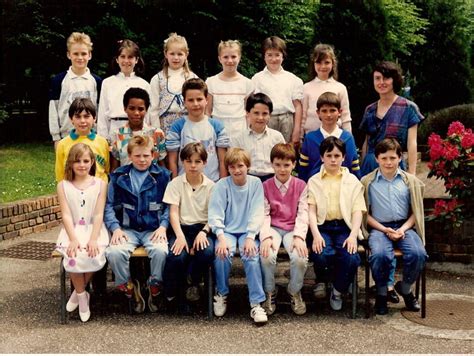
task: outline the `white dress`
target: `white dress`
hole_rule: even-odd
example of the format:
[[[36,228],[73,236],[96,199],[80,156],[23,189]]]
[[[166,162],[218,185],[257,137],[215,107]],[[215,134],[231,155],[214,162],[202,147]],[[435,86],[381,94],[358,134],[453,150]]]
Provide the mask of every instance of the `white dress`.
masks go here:
[[[101,179],[94,177],[91,185],[82,190],[75,187],[70,181],[64,180],[62,182],[67,203],[72,215],[76,237],[79,241],[80,247],[75,257],[71,258],[67,256],[67,248],[70,241],[64,226],[61,230],[58,237],[56,248],[64,257],[63,263],[66,271],[76,273],[94,272],[100,270],[105,264],[105,250],[109,243],[109,234],[103,222],[100,229],[97,243],[99,250],[99,254],[94,257],[89,257],[86,248],[93,228],[92,221],[96,203],[100,193]]]

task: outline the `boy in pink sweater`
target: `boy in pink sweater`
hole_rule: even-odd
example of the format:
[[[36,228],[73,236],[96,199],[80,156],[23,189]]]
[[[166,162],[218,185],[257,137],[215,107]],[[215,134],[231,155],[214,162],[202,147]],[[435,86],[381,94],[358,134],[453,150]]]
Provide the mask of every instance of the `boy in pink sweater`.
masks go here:
[[[276,176],[263,182],[264,192],[264,201],[265,217],[264,224],[260,232],[260,249],[262,270],[265,293],[267,300],[262,304],[268,315],[274,314],[276,307],[275,271],[278,251],[282,242],[290,257],[290,281],[286,290],[291,298],[291,308],[296,315],[303,315],[306,311],[306,305],[301,296],[301,290],[308,261],[308,251],[305,240],[308,228],[308,211],[306,182],[291,175],[296,163],[296,154],[292,145],[280,143],[274,146],[271,151],[270,158]]]

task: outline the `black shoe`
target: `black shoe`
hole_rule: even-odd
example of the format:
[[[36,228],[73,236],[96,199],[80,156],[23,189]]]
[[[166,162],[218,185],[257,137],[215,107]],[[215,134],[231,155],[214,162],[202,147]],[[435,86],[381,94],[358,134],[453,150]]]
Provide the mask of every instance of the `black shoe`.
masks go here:
[[[396,291],[393,288],[392,290],[388,290],[387,297],[389,302],[395,304],[399,303],[400,300],[398,295]]]
[[[376,296],[375,309],[375,313],[378,315],[384,315],[388,314],[387,297],[387,296],[378,295]]]
[[[188,316],[192,315],[192,310],[189,304],[184,302],[183,303],[179,303],[178,308],[178,314],[184,316]]]
[[[418,312],[421,308],[417,300],[413,294],[412,292],[411,292],[407,294],[402,294],[401,291],[401,283],[400,281],[396,283],[394,287],[398,294],[399,294],[403,297],[405,304],[407,310],[412,311]]]

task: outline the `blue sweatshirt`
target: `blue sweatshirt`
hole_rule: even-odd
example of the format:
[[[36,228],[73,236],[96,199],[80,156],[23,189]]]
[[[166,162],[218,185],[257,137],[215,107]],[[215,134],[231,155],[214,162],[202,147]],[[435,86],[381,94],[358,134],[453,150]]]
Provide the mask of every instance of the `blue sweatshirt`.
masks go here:
[[[223,233],[236,234],[247,234],[247,236],[254,239],[260,230],[264,220],[264,197],[263,186],[259,178],[248,175],[246,184],[242,186],[238,186],[233,182],[232,177],[227,177],[218,181],[215,185],[210,198],[208,214],[209,216],[209,225],[216,236]]]

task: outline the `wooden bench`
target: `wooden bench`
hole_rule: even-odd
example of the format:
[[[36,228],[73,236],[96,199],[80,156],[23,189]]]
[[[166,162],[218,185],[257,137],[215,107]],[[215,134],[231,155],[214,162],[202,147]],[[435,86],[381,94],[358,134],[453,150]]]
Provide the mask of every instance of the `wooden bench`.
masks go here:
[[[68,298],[66,288],[66,272],[63,265],[63,255],[55,249],[50,256],[53,258],[60,258],[60,272],[59,276],[60,280],[60,324],[67,324],[67,316],[66,305]],[[207,315],[210,320],[213,316],[213,298],[214,290],[212,267],[210,267],[204,277],[206,294],[207,294]],[[132,258],[148,258],[148,255],[144,247],[140,246],[134,250],[134,251],[131,255]],[[128,309],[131,310],[131,307]]]

